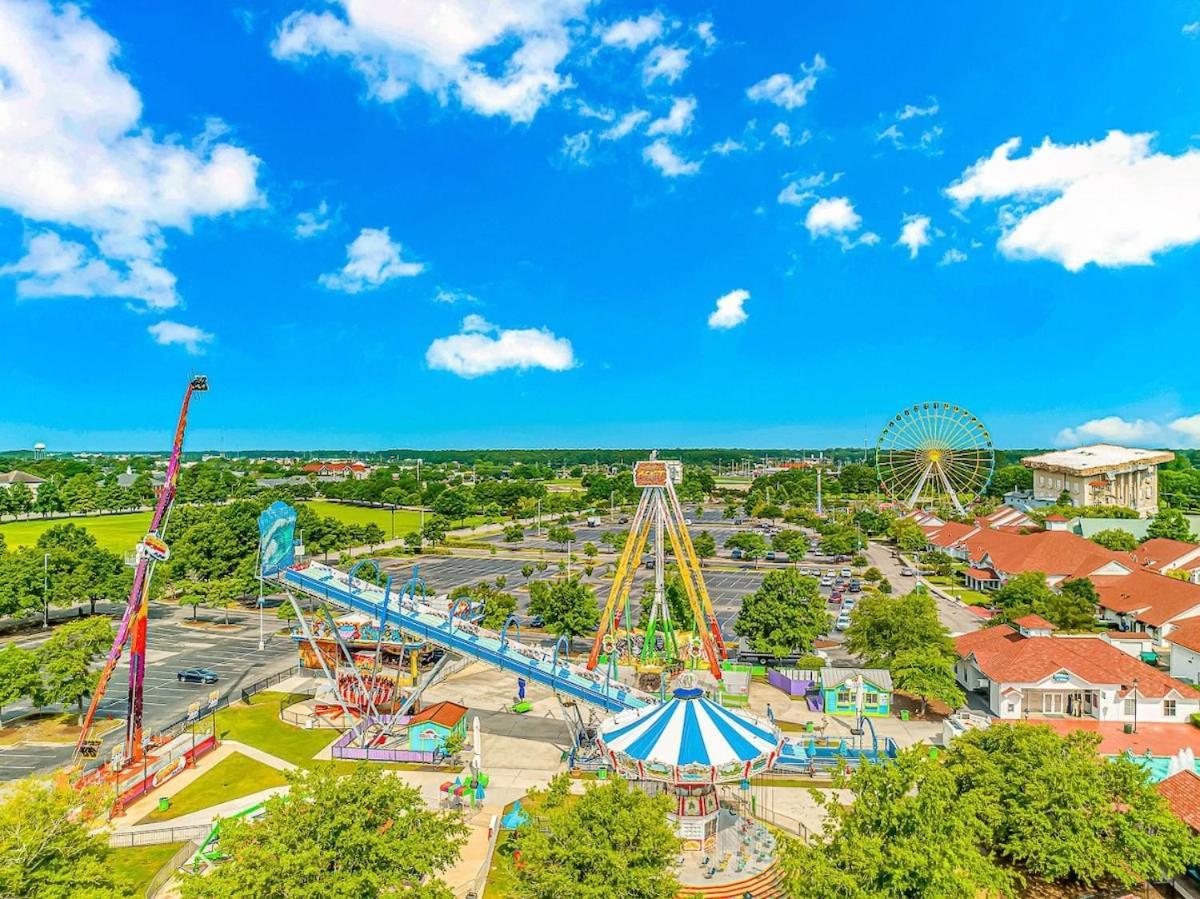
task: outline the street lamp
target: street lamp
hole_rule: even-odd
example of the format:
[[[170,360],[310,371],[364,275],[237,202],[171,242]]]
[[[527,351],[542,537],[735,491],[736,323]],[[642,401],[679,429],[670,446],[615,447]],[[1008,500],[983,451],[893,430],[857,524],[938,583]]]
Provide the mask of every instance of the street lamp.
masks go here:
[[[391,507],[391,540],[395,540],[395,517],[396,505],[393,503]]]
[[[1133,733],[1137,734],[1137,693],[1139,680],[1135,677],[1132,682],[1133,692],[1133,706],[1134,710]]]
[[[43,583],[43,628],[49,628],[49,619],[48,614],[49,606],[48,583],[48,564],[49,554],[48,552],[44,554]]]

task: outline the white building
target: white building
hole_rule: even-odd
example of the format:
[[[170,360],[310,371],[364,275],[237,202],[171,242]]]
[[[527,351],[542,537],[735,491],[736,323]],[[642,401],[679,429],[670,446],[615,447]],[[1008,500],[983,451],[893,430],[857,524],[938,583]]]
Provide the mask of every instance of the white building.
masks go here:
[[[959,658],[955,667],[957,680],[966,689],[983,693],[993,716],[1003,719],[1078,717],[1105,721],[1188,724],[1189,716],[1200,711],[1200,695],[1185,684],[1140,661],[1098,636],[1053,636],[1051,624],[1033,614],[1014,622],[1014,626],[991,627],[958,637],[954,642]]]
[[[1193,684],[1200,683],[1200,618],[1195,618],[1184,622],[1174,628],[1166,639],[1171,648],[1169,669],[1171,676]]]
[[[1156,466],[1174,459],[1173,452],[1129,448],[1106,444],[1097,444],[1023,458],[1021,463],[1034,471],[1033,495],[1035,503],[1054,503],[1065,489],[1075,506],[1124,506],[1136,510],[1144,517],[1158,512],[1158,483]]]

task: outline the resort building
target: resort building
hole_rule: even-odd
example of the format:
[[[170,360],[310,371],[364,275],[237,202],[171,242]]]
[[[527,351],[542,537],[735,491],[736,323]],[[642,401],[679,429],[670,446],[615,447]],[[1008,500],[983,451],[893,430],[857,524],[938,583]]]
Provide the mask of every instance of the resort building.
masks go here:
[[[18,483],[26,485],[36,498],[38,489],[43,482],[44,484],[44,479],[22,471],[16,470],[8,472],[0,473],[0,488],[4,489],[8,489]]]
[[[1134,509],[1144,517],[1158,512],[1158,483],[1156,466],[1174,460],[1173,452],[1122,447],[1109,444],[1097,444],[1023,458],[1021,463],[1034,471],[1033,500],[1035,505],[1055,504],[1065,491],[1075,506],[1122,506]]]
[[[1200,683],[1200,616],[1183,622],[1173,629],[1167,639],[1171,647],[1169,669],[1171,676],[1192,684]]]
[[[1200,585],[1144,569],[1138,569],[1129,573],[1113,576],[1102,573],[1091,578],[1099,595],[1099,610],[1101,619],[1113,623],[1123,631],[1145,631],[1160,645],[1180,622],[1200,615]]]
[[[887,669],[867,669],[826,667],[819,670],[824,712],[835,715],[858,715],[860,708],[863,716],[878,717],[887,717],[890,713],[893,686],[890,673]]]
[[[357,461],[351,462],[329,461],[331,462],[316,462],[305,464],[302,469],[305,474],[332,480],[343,480],[348,478],[359,479],[366,479],[369,475],[371,470],[369,466]]]
[[[989,627],[954,639],[958,660],[955,666],[957,680],[965,689],[982,694],[992,715],[1002,719],[1053,717],[1086,717],[1103,721],[1187,723],[1190,715],[1200,710],[1200,695],[1185,684],[1140,661],[1098,636],[1054,636],[1047,622],[1032,616],[1010,626]]]
[[[1046,575],[1047,583],[1052,587],[1065,579],[1105,575],[1126,575],[1137,569],[1136,563],[1129,554],[1110,551],[1093,542],[1066,531],[1045,531],[1029,534],[1021,534],[985,528],[965,535],[945,549],[949,554],[969,563],[968,585],[976,589],[996,589],[1021,572],[1039,571]]]
[[[432,752],[441,750],[451,735],[455,734],[464,739],[466,738],[466,722],[467,708],[451,701],[442,701],[425,708],[410,717],[405,726],[407,731],[409,752]]]

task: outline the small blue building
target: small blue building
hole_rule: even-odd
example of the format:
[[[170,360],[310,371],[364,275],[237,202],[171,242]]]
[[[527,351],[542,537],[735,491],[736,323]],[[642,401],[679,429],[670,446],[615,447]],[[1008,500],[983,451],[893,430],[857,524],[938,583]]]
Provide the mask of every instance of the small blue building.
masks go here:
[[[858,715],[861,703],[861,714],[871,717],[885,717],[890,714],[893,685],[890,672],[885,669],[837,668],[827,667],[820,669],[821,688],[824,699],[824,711],[834,715]]]
[[[406,724],[409,750],[417,752],[433,752],[441,749],[451,734],[458,733],[465,741],[467,708],[456,703],[448,701],[443,701],[429,706],[412,716]]]

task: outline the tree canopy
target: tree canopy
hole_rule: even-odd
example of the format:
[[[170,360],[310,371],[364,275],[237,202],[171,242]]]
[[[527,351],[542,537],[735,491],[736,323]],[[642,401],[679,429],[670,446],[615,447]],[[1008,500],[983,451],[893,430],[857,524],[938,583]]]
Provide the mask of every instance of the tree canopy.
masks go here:
[[[815,639],[829,630],[830,621],[817,579],[801,575],[795,569],[767,572],[759,589],[744,598],[733,629],[739,636],[747,638],[755,651],[779,656],[811,652]]]
[[[1117,552],[1134,552],[1138,545],[1138,540],[1131,532],[1115,528],[1107,528],[1093,534],[1089,539],[1107,549]]]
[[[454,813],[429,810],[418,790],[378,768],[363,764],[341,777],[330,767],[288,772],[289,794],[267,798],[265,815],[253,823],[231,818],[222,824],[221,849],[230,857],[207,876],[186,878],[182,892],[185,899],[221,899],[228,896],[253,896],[262,899],[337,896],[374,897],[401,896],[422,899],[450,899],[452,892],[437,876],[455,862],[469,832]]]
[[[548,631],[560,636],[567,636],[571,641],[575,637],[593,633],[599,622],[599,610],[594,591],[576,576],[552,581],[534,581],[529,586],[530,598],[529,610],[531,614],[542,616]]]
[[[1174,508],[1167,508],[1161,510],[1150,522],[1147,528],[1146,539],[1159,538],[1164,538],[1195,543],[1197,537],[1191,532],[1190,523],[1182,511]]]
[[[619,777],[588,787],[582,796],[571,795],[569,774],[560,774],[540,796],[544,797],[537,826],[524,825],[519,833],[522,864],[518,870],[516,895],[525,899],[558,899],[568,896],[578,899],[674,899],[680,889],[673,868],[681,844],[666,816],[672,806],[666,796],[651,797]]]
[[[888,666],[897,655],[905,651],[932,650],[950,659],[953,655],[953,647],[948,630],[941,624],[933,597],[926,592],[913,592],[906,595],[894,597],[879,593],[865,595],[851,613],[851,623],[846,632],[848,650],[864,659],[866,664],[874,666]]]

